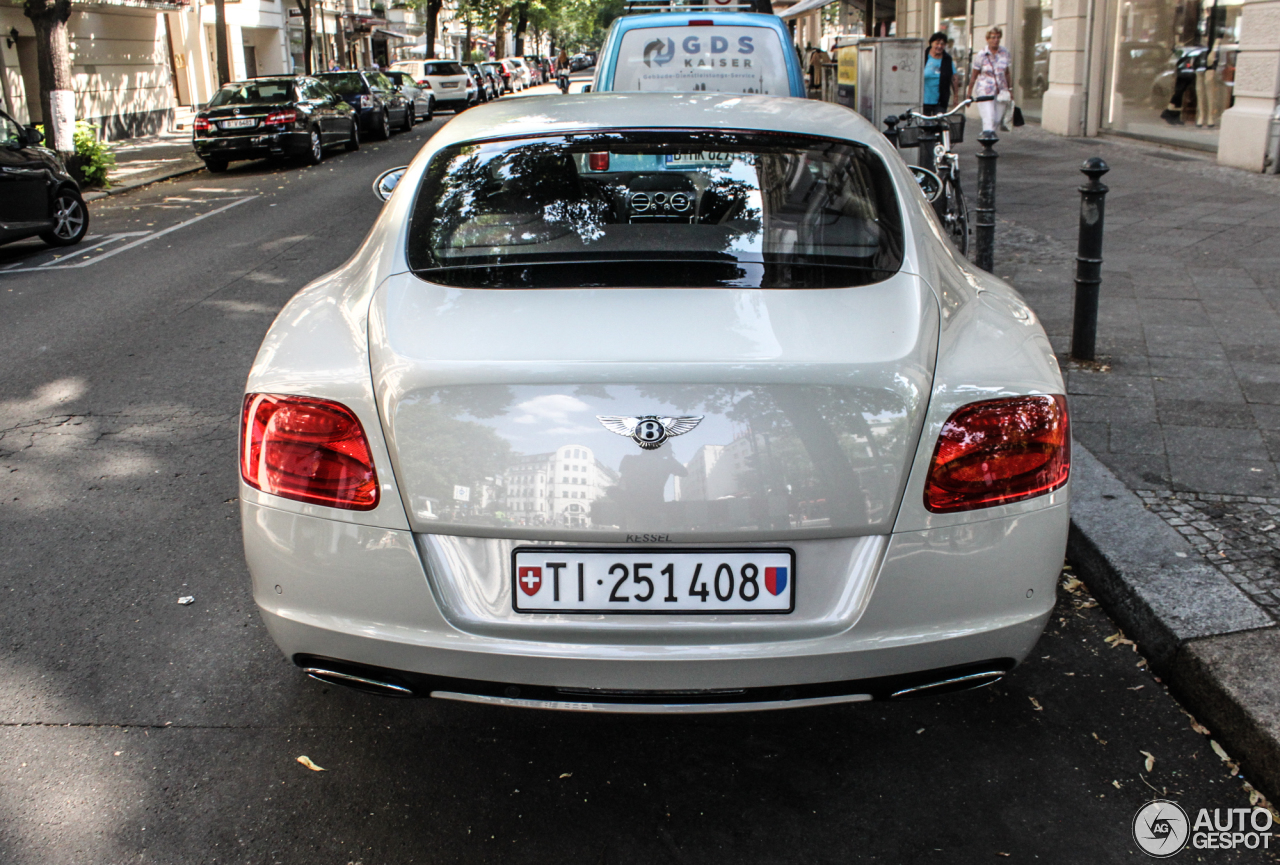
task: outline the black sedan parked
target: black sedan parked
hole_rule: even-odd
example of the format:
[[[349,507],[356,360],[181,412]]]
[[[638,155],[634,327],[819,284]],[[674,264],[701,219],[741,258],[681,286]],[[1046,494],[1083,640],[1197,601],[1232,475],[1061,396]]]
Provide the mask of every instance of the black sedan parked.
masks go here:
[[[375,71],[344,71],[317,74],[318,78],[323,81],[356,110],[360,117],[362,129],[376,139],[385,140],[390,137],[392,125],[406,131],[412,127],[413,118],[408,100],[383,73]]]
[[[193,145],[211,172],[225,171],[230,160],[299,155],[309,164],[318,164],[323,157],[323,147],[344,142],[349,151],[359,148],[359,129],[354,110],[323,83],[304,76],[249,79],[224,85],[194,119]]]
[[[66,246],[80,242],[88,231],[89,217],[77,184],[54,151],[39,146],[42,139],[40,132],[30,127],[24,128],[0,110],[0,244],[37,235],[49,245]]]

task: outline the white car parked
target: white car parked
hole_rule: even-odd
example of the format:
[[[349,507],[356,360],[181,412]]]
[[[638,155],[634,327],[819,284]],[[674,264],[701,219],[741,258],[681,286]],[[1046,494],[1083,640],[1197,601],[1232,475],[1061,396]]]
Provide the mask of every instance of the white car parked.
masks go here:
[[[461,64],[455,61],[430,60],[426,61],[409,60],[396,62],[389,68],[393,71],[405,72],[413,76],[416,82],[428,82],[433,93],[437,109],[460,111],[475,103],[477,98],[477,90]]]
[[[503,62],[509,62],[510,66],[518,70],[521,80],[523,88],[528,88],[534,85],[532,73],[525,61],[521,58],[512,57],[507,59]]]
[[[636,712],[714,712],[900,698],[993,683],[1031,651],[1052,611],[1068,528],[1070,441],[1062,377],[1039,320],[1012,288],[956,255],[905,163],[863,118],[837,105],[784,98],[716,94],[630,93],[539,98],[488,103],[447,124],[407,167],[380,180],[390,199],[355,257],[297,293],[270,327],[247,382],[241,438],[241,516],[253,591],[269,631],[285,654],[314,678],[373,691],[525,707]]]

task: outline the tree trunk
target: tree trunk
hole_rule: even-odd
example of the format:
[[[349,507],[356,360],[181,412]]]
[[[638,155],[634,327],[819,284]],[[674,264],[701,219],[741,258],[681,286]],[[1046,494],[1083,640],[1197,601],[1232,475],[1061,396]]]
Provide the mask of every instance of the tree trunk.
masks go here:
[[[303,39],[304,55],[304,71],[306,75],[314,75],[312,51],[313,40],[312,35],[312,13],[311,0],[296,0],[297,6],[300,11],[304,27]]]
[[[501,9],[495,19],[495,59],[500,60],[506,58],[505,29],[513,8],[508,6]]]
[[[524,38],[527,27],[527,15],[528,9],[527,4],[521,3],[518,8],[519,12],[515,33],[515,53],[518,58],[525,54],[524,45]]]
[[[65,155],[74,153],[75,106],[69,42],[66,27],[71,11],[71,0],[27,0],[23,12],[32,20],[37,38],[37,62],[40,85],[40,102],[47,146]]]
[[[214,0],[215,10],[215,54],[219,86],[227,83],[231,78],[227,38],[227,30],[225,8],[225,0]]]
[[[464,44],[464,62],[470,62],[471,56],[473,49],[473,26],[470,14],[468,14],[465,19],[466,26]]]
[[[435,59],[435,50],[438,28],[438,17],[443,4],[443,0],[428,0],[426,10],[427,14],[426,31],[426,58]]]

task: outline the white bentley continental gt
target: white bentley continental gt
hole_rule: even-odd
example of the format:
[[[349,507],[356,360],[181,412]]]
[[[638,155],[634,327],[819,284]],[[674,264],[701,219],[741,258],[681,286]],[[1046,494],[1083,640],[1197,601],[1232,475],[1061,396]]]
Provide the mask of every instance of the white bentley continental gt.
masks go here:
[[[507,706],[650,713],[755,710],[917,696],[993,683],[1031,651],[1051,612],[1068,529],[1070,441],[1062,375],[1038,319],[1014,290],[953,252],[910,170],[881,135],[851,110],[815,101],[721,94],[625,93],[499,101],[467,112],[440,129],[402,174],[365,242],[349,263],[298,292],[269,329],[246,385],[240,445],[242,523],[255,597],[271,634],[288,658],[313,677],[382,694],[427,696]]]

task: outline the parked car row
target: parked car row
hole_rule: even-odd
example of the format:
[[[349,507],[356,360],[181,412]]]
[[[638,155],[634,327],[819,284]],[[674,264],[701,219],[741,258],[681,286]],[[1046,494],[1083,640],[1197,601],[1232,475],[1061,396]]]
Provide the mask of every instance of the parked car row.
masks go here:
[[[193,147],[211,172],[223,172],[231,161],[241,159],[299,157],[309,164],[319,164],[327,147],[342,145],[348,150],[358,150],[363,134],[382,141],[390,137],[393,129],[408,131],[419,120],[431,120],[437,101],[431,87],[422,87],[409,76],[385,74],[377,71],[338,71],[309,76],[280,76],[248,79],[225,84],[198,113],[193,124]]]

